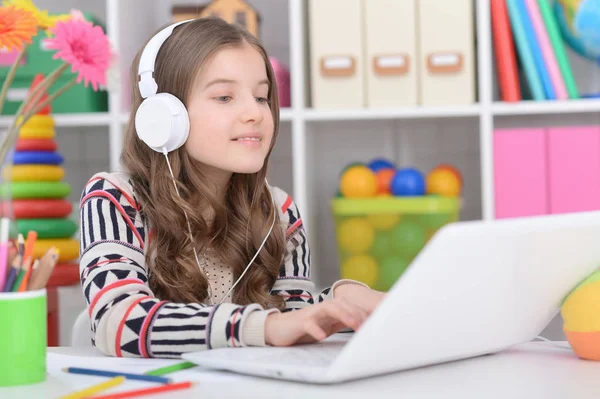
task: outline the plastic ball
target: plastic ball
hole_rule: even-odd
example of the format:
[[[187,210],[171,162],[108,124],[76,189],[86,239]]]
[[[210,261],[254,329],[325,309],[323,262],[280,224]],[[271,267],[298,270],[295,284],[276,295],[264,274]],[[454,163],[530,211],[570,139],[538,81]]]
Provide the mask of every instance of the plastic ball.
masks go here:
[[[462,188],[459,178],[451,171],[447,169],[435,169],[429,173],[426,180],[427,188],[427,194],[440,195],[450,197],[455,197],[459,196]]]
[[[600,361],[600,271],[597,271],[589,277],[575,288],[567,298],[561,308],[561,314],[564,321],[563,328],[567,339],[573,350],[579,357],[583,359]]]
[[[411,259],[418,254],[425,244],[427,240],[427,233],[423,227],[416,223],[408,221],[402,221],[392,232],[395,252],[404,258]]]
[[[383,169],[395,169],[395,167],[394,163],[388,160],[381,158],[377,158],[379,159],[375,159],[368,163],[368,166],[372,171],[377,172]]]
[[[418,223],[427,228],[433,228],[437,229],[450,222],[451,220],[451,213],[432,213],[430,214],[425,214],[415,215],[414,221]]]
[[[346,252],[352,254],[356,254],[366,252],[371,248],[375,239],[375,230],[367,220],[363,218],[351,218],[340,222],[337,228],[337,237],[340,248]]]
[[[387,169],[382,169],[376,172],[377,186],[377,195],[382,194],[391,194],[391,182],[393,178],[396,173],[396,169],[385,168]]]
[[[373,245],[370,251],[372,255],[379,259],[383,258],[392,254],[393,244],[393,239],[391,235],[387,233],[381,232],[376,232],[375,239]]]
[[[377,261],[373,257],[366,255],[356,255],[350,257],[343,262],[341,266],[341,273],[344,278],[351,279],[362,282],[372,288],[377,282],[379,275],[379,269]]]
[[[382,259],[380,263],[379,278],[377,289],[385,291],[389,290],[405,271],[411,262],[401,257],[395,255],[391,255]]]
[[[343,196],[349,198],[362,198],[375,196],[377,189],[377,180],[375,175],[368,167],[360,165],[349,167],[342,175],[340,183],[340,190]]]
[[[360,162],[354,162],[347,164],[342,170],[340,173],[340,177],[349,169],[355,166],[366,166],[366,165]]]
[[[436,166],[433,170],[446,170],[451,172],[456,175],[456,176],[460,182],[461,186],[463,183],[463,178],[461,173],[458,168],[450,164],[441,164]]]
[[[400,214],[395,214],[371,214],[366,217],[369,222],[375,229],[380,230],[384,230],[384,231],[392,229],[400,220],[401,218]]]
[[[425,180],[422,173],[416,169],[410,168],[404,168],[399,170],[398,170],[392,179],[391,184],[391,190],[393,195],[398,196],[419,196],[425,194]]]

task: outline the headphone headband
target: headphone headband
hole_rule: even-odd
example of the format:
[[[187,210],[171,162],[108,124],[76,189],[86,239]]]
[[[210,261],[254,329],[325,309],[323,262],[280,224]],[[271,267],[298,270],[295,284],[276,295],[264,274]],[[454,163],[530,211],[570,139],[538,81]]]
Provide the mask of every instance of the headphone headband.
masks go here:
[[[170,25],[158,32],[146,45],[141,55],[138,69],[138,73],[140,80],[138,83],[139,88],[142,98],[146,98],[155,95],[157,92],[158,87],[152,75],[155,65],[157,54],[162,45],[171,35],[175,27],[193,20],[194,19],[188,19]]]

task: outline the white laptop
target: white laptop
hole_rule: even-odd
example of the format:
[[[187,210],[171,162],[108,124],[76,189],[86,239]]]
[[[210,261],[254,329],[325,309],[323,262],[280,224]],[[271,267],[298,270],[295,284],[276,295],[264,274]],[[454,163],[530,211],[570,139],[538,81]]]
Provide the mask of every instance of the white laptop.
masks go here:
[[[439,230],[392,288],[385,299],[355,334],[339,334],[317,344],[288,347],[246,348],[225,348],[184,354],[183,358],[201,366],[251,375],[316,383],[334,383],[494,353],[514,345],[534,339],[558,313],[562,302],[572,289],[600,266],[600,212],[579,213],[483,222],[479,221],[453,223]]]

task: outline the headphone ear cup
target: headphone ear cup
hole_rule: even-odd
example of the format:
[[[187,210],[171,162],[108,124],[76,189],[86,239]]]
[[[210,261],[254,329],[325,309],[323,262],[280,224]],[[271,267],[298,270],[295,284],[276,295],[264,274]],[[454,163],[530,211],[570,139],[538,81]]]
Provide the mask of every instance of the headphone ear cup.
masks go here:
[[[137,109],[135,117],[135,127],[138,137],[152,149],[162,153],[165,147],[168,153],[181,147],[185,142],[189,135],[189,119],[187,111],[184,104],[176,97],[168,93],[160,93],[144,100]]]

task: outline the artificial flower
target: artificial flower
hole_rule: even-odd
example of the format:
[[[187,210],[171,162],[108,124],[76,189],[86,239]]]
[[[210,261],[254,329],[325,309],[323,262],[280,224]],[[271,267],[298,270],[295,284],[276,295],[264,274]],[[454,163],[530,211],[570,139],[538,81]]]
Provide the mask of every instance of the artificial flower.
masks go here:
[[[32,43],[32,39],[37,33],[37,24],[35,19],[31,13],[25,10],[17,8],[13,6],[0,7],[0,48],[9,51],[20,50],[24,43]]]
[[[54,36],[45,40],[46,48],[57,51],[53,58],[62,60],[72,66],[72,71],[78,73],[77,84],[83,80],[86,88],[90,83],[94,90],[98,90],[98,85],[106,85],[106,72],[110,65],[112,54],[110,42],[100,26],[95,26],[87,21],[76,19],[71,19],[64,21],[60,21],[50,30]]]
[[[15,6],[16,8],[25,10],[30,12],[37,21],[37,26],[42,29],[46,30],[53,26],[57,22],[57,18],[61,17],[53,17],[48,14],[48,11],[42,10],[35,6],[32,0],[4,0],[3,4],[10,6]]]

